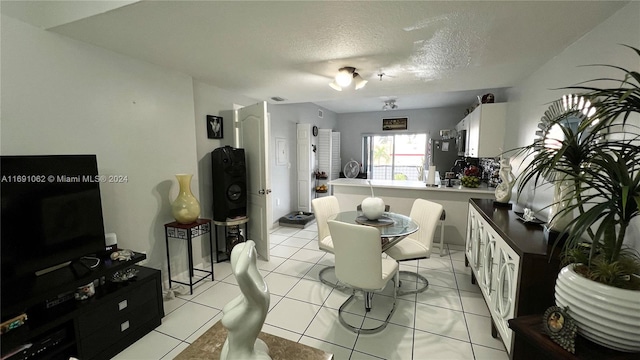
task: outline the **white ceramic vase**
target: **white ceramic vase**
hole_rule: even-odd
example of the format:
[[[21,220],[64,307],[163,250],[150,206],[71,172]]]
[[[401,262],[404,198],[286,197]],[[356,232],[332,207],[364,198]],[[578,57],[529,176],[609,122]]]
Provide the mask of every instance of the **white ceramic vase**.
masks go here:
[[[555,293],[556,304],[563,308],[568,306],[568,312],[574,319],[578,326],[578,332],[584,337],[594,342],[609,348],[621,351],[630,352],[640,351],[640,291],[626,290],[606,285],[587,279],[574,271],[574,263],[561,269],[556,282]]]

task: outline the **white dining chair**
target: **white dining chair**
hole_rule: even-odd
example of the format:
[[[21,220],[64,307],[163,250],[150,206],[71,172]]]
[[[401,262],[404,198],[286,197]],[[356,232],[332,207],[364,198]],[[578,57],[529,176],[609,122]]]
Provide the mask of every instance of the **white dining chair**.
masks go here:
[[[323,197],[312,199],[312,206],[318,230],[318,245],[319,249],[332,254],[334,253],[334,246],[327,222],[329,217],[340,212],[339,202],[335,196],[325,196]],[[328,266],[319,271],[319,278],[322,283],[332,287],[338,287],[337,283],[326,280],[325,276],[327,272],[333,270],[335,266]]]
[[[335,267],[336,275],[339,281],[349,286],[352,290],[351,296],[339,307],[338,314],[340,323],[348,329],[357,333],[375,333],[383,330],[387,325],[396,308],[398,273],[399,266],[397,262],[389,258],[382,258],[382,248],[379,229],[373,227],[330,220],[328,224],[334,242]],[[356,291],[364,291],[364,305],[366,313],[371,310],[374,292],[382,291],[392,278],[395,283],[393,287],[393,305],[382,325],[372,328],[354,327],[343,318],[343,311],[356,297]]]
[[[416,199],[413,204],[409,217],[419,225],[418,231],[410,235],[393,246],[386,250],[386,254],[398,262],[430,258],[431,252],[431,248],[436,228],[439,221],[442,221],[443,205],[423,199]],[[422,292],[427,289],[429,283],[427,279],[416,272],[406,271],[401,271],[400,274],[408,276],[415,277],[418,285],[415,289],[399,292],[400,295]]]

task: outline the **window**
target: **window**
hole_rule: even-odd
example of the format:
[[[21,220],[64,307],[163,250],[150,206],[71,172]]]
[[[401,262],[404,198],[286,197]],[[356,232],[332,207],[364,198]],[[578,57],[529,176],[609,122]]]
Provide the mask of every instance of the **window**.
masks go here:
[[[427,133],[417,133],[415,134],[375,135],[366,135],[363,139],[363,157],[364,161],[363,165],[369,173],[368,178],[372,179],[391,180],[418,180],[419,172],[425,162],[427,149]]]

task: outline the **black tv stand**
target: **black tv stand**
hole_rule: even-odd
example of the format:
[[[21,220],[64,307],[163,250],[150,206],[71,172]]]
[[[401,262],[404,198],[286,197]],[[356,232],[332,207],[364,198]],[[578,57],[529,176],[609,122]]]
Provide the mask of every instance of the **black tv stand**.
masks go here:
[[[69,265],[72,271],[78,276],[83,276],[84,273],[90,272],[97,268],[102,262],[104,260],[97,257],[87,258],[89,257],[83,257],[73,261]],[[89,265],[89,261],[95,266]],[[78,272],[78,266],[81,269]]]
[[[145,254],[135,253],[131,260],[125,261],[102,259],[98,266],[89,270],[84,266],[73,264],[40,276],[34,276],[20,282],[21,288],[17,285],[3,284],[2,293],[2,321],[24,313],[29,317],[25,324],[9,331],[1,336],[3,357],[25,344],[44,347],[33,359],[67,359],[71,356],[85,360],[100,359],[109,359],[159,325],[164,314],[162,299],[162,285],[160,271],[137,265],[141,261],[147,258]],[[95,295],[86,300],[79,301],[69,297],[78,287],[92,283],[97,284]],[[112,276],[116,271],[134,268],[138,271],[137,276],[128,281],[120,282],[111,281]],[[12,359],[24,358],[30,354],[19,352]]]

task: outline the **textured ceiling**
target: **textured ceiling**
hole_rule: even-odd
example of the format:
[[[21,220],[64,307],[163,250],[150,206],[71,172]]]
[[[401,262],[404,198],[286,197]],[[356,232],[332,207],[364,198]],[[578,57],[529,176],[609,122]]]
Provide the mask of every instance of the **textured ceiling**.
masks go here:
[[[470,105],[477,96],[489,91],[500,93],[522,80],[625,4],[612,1],[395,1],[373,2],[336,1],[255,2],[237,1],[160,1],[120,2],[121,7],[111,10],[102,3],[93,16],[83,15],[55,21],[43,19],[43,14],[52,14],[55,7],[64,14],[80,5],[75,2],[32,2],[3,7],[1,12],[55,32],[136,58],[184,72],[205,83],[259,100],[268,100],[275,96],[286,98],[285,103],[312,102],[339,113],[380,110],[385,99],[396,98],[400,109]],[[340,93],[327,86],[338,69],[344,66],[353,66],[369,83],[361,90],[346,89]]]

